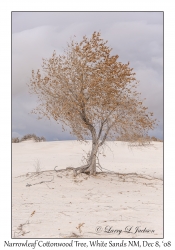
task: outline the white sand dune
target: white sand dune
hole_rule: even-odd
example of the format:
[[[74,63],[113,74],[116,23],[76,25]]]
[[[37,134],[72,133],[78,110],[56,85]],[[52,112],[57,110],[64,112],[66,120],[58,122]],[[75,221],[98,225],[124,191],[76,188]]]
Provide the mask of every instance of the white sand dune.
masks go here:
[[[74,178],[71,170],[60,172],[55,172],[53,168],[62,169],[68,167],[77,167],[82,165],[82,157],[91,147],[91,141],[85,144],[75,141],[43,142],[37,143],[30,141],[19,143],[12,144],[12,236],[22,238],[69,238],[73,237],[90,238],[159,238],[163,237],[163,143],[154,141],[152,146],[144,148],[140,147],[135,147],[129,148],[127,143],[119,142],[108,142],[104,153],[107,157],[100,156],[101,165],[104,169],[105,173],[100,173],[95,176],[89,176],[84,173]],[[36,167],[40,167],[42,172],[36,173]]]

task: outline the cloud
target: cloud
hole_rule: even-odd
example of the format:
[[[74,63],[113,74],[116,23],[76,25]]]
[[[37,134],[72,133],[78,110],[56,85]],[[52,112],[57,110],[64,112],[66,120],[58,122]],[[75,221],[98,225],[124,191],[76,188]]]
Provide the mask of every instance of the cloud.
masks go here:
[[[76,40],[80,41],[84,35],[90,36],[95,31],[101,31],[102,37],[108,41],[108,45],[113,48],[112,54],[119,54],[119,61],[125,63],[129,61],[135,72],[137,79],[141,81],[139,88],[142,93],[142,96],[147,98],[145,103],[160,121],[160,125],[153,133],[158,133],[162,138],[163,132],[163,14],[152,12],[148,13],[144,12],[81,12],[21,12],[14,12],[12,16],[12,93],[12,116],[13,131],[22,135],[25,133],[38,133],[51,139],[59,137],[62,138],[72,138],[68,132],[62,135],[61,128],[54,122],[51,123],[45,120],[38,121],[35,117],[28,114],[36,105],[36,98],[29,95],[27,84],[30,80],[31,74],[31,70],[41,68],[42,58],[49,58],[55,49],[57,54],[61,54],[72,36],[76,35]]]
[[[84,22],[89,23],[89,27],[92,27],[96,29],[100,29],[103,31],[109,29],[113,23],[118,22],[134,22],[132,21],[141,22],[145,21],[148,24],[162,24],[163,20],[163,12],[13,12],[12,15],[13,20],[12,25],[12,31],[13,33],[31,29],[36,27],[45,26],[43,25],[57,26],[60,30],[64,30],[64,29],[72,24],[79,24]],[[85,31],[86,34],[86,30]]]

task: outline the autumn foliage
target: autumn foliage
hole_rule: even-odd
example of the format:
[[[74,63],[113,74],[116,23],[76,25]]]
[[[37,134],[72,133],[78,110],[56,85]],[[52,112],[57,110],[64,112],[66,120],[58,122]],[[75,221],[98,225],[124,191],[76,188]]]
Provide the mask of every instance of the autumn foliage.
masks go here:
[[[55,51],[50,59],[43,59],[42,69],[36,72],[32,71],[32,77],[29,86],[31,93],[35,93],[38,97],[39,105],[33,112],[38,114],[40,119],[44,116],[49,119],[53,118],[55,121],[60,122],[64,126],[70,127],[72,135],[77,136],[78,140],[85,140],[89,135],[92,139],[92,151],[89,160],[89,164],[82,171],[89,171],[94,174],[96,171],[96,155],[100,147],[109,139],[115,140],[119,136],[125,137],[128,140],[133,140],[133,138],[143,137],[147,135],[148,131],[153,129],[156,125],[156,121],[153,117],[153,113],[147,111],[147,107],[144,106],[137,89],[138,82],[132,68],[130,68],[129,63],[125,64],[118,61],[119,55],[111,55],[111,49],[107,45],[107,41],[102,40],[100,32],[94,32],[89,40],[85,35],[80,43],[76,42],[73,39],[65,51],[63,55],[57,55]]]

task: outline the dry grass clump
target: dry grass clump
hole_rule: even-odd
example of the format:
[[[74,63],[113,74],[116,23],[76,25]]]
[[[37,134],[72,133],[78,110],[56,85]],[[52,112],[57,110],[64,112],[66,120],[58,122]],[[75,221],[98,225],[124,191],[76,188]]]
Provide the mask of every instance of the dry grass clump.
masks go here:
[[[33,139],[34,141],[39,142],[46,141],[46,139],[42,136],[43,137],[39,137],[34,134],[26,134],[28,135],[24,135],[20,140],[18,137],[12,138],[12,143],[18,143],[24,141]]]

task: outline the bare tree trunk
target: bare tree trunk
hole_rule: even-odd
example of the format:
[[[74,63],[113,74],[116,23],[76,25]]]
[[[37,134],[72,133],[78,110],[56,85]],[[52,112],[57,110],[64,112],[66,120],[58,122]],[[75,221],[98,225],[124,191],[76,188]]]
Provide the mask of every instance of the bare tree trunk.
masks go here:
[[[92,149],[90,159],[90,164],[89,168],[90,172],[91,175],[95,175],[96,173],[96,158],[98,150],[98,141],[94,139],[92,141]]]
[[[95,131],[93,134],[92,132],[92,149],[90,155],[87,159],[87,164],[77,168],[70,168],[70,167],[67,169],[73,169],[74,173],[74,176],[77,176],[77,174],[82,173],[90,173],[90,175],[96,175],[97,159],[97,155],[99,147],[99,142],[97,138],[96,137]]]

